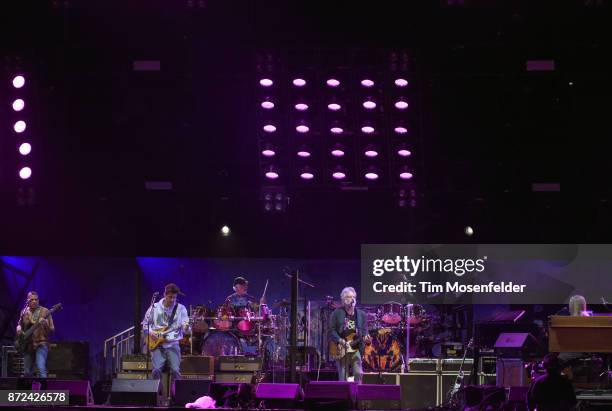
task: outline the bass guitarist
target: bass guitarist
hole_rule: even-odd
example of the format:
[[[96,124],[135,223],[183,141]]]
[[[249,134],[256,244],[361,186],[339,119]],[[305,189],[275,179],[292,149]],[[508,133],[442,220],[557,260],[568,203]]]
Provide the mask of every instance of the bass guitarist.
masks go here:
[[[47,378],[47,362],[49,339],[49,335],[55,331],[53,320],[47,308],[40,306],[38,293],[35,291],[30,291],[27,296],[26,306],[21,313],[19,321],[16,330],[18,336],[24,333],[36,324],[39,324],[32,335],[31,341],[28,344],[23,354],[24,358],[24,374],[27,378],[35,376],[34,367],[35,365],[38,371],[38,377],[43,378]]]
[[[363,372],[362,365],[362,357],[364,350],[365,344],[369,344],[371,340],[367,330],[366,315],[364,311],[356,309],[356,301],[357,293],[353,287],[345,287],[341,293],[342,307],[333,311],[330,317],[328,335],[330,342],[330,354],[336,361],[338,373],[338,377],[340,381],[347,381],[349,373],[349,368],[352,368],[354,380],[360,384]]]
[[[170,283],[165,286],[164,297],[149,308],[142,323],[143,327],[144,338],[148,345],[151,355],[153,369],[152,374],[153,378],[160,379],[164,365],[168,364],[173,377],[178,380],[181,376],[180,370],[181,355],[179,341],[183,338],[183,334],[189,332],[189,318],[185,306],[177,302],[178,294],[184,295],[176,284]]]

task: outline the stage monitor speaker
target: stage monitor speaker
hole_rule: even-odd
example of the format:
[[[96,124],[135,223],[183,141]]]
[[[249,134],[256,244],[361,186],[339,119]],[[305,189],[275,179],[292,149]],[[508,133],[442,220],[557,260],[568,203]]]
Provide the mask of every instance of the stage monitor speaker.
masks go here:
[[[414,408],[426,408],[438,405],[438,375],[435,373],[415,372],[416,373],[400,374],[401,400],[401,409]]]
[[[49,376],[53,376],[64,379],[87,379],[89,370],[89,344],[86,342],[78,341],[76,342],[53,342],[49,344],[49,350],[47,362],[47,367]]]
[[[512,405],[512,410],[521,411],[527,411],[527,398],[529,387],[525,386],[513,386],[509,388],[508,401],[509,405]]]
[[[47,382],[47,390],[65,390],[69,391],[69,405],[74,406],[90,406],[94,405],[94,399],[89,380],[57,380],[49,379]]]
[[[525,368],[525,362],[518,358],[498,358],[496,365],[496,385],[505,387],[507,388],[515,386],[527,386],[528,384],[527,372]]]
[[[399,385],[361,384],[357,386],[357,403],[359,409],[364,409],[393,410],[401,408],[401,389]]]
[[[305,392],[305,409],[352,409],[356,396],[356,390],[357,384],[352,382],[334,381],[320,382],[311,382],[306,385]]]
[[[299,384],[279,383],[261,383],[257,385],[255,396],[258,405],[263,401],[264,407],[262,408],[271,409],[292,409],[297,407],[298,400],[301,399],[301,390]]]
[[[111,405],[127,405],[150,406],[158,406],[161,392],[161,387],[160,380],[156,379],[150,380],[137,380],[113,379],[110,400]]]
[[[181,379],[175,381],[174,405],[178,405],[183,406],[188,403],[192,403],[201,397],[210,394],[210,387],[213,382],[209,379]]]

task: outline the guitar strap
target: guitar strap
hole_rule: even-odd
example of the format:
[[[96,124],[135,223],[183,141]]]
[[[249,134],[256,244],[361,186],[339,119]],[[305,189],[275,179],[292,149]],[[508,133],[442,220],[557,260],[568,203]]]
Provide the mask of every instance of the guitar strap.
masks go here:
[[[179,304],[177,302],[174,307],[170,317],[168,321],[168,326],[167,324],[168,329],[169,329],[174,320],[175,315]]]

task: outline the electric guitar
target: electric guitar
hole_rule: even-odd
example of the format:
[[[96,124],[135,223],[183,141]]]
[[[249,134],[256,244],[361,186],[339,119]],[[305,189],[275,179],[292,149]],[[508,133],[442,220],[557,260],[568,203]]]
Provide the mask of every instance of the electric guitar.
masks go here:
[[[53,306],[47,313],[29,328],[17,336],[14,342],[14,346],[19,353],[22,354],[26,351],[28,346],[31,342],[32,336],[35,331],[41,324],[41,320],[46,319],[56,312],[62,309],[62,304],[58,303]]]
[[[341,360],[346,354],[351,353],[356,351],[361,339],[355,336],[357,334],[351,334],[345,338],[345,342],[332,343],[329,348],[330,352],[330,357],[334,360]]]
[[[167,327],[162,328],[156,331],[152,331],[151,334],[155,335],[157,338],[152,338],[149,336],[147,344],[149,351],[153,351],[163,344],[167,342],[166,335],[174,331],[174,329]],[[180,326],[184,327],[188,325],[190,321],[186,321]]]

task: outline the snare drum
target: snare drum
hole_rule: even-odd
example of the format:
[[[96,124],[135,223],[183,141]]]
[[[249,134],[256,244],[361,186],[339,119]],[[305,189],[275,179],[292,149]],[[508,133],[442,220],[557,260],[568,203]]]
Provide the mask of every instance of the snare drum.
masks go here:
[[[402,320],[402,304],[395,302],[388,302],[383,304],[381,308],[382,314],[382,320],[384,324],[391,325],[398,325]]]

